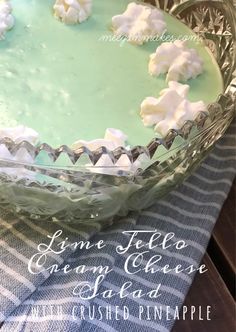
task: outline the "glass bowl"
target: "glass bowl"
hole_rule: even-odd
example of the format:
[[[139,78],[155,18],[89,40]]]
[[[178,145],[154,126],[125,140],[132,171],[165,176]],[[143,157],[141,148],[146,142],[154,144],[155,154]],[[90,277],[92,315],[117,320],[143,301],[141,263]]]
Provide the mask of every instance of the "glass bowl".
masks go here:
[[[104,220],[112,218],[116,215],[123,216],[132,210],[140,210],[151,205],[159,198],[165,195],[184,180],[202,161],[216,142],[224,133],[233,119],[236,108],[236,26],[235,9],[231,1],[158,0],[146,1],[170,13],[189,26],[196,34],[202,38],[215,57],[220,68],[224,82],[224,93],[213,103],[208,106],[209,114],[200,113],[194,121],[187,121],[180,130],[170,130],[166,137],[161,139],[155,138],[146,146],[137,146],[131,149],[119,148],[111,152],[104,147],[91,151],[84,147],[74,152],[67,146],[62,146],[56,149],[46,144],[34,146],[27,142],[16,143],[6,137],[0,141],[0,148],[4,147],[9,150],[13,157],[20,153],[29,154],[32,161],[25,163],[4,159],[0,157],[0,210],[36,219],[56,220],[85,222],[91,220]],[[109,158],[109,167],[98,167],[101,158]],[[135,167],[120,168],[120,160],[126,160]]]

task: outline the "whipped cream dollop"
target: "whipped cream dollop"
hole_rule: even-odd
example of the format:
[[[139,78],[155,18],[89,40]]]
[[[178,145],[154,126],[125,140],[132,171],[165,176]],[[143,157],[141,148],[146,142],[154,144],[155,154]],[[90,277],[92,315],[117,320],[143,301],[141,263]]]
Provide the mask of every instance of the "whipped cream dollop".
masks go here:
[[[122,154],[115,164],[113,162],[108,155],[104,154],[99,159],[95,166],[90,163],[86,165],[87,169],[92,172],[97,173],[103,174],[116,175],[120,172],[134,172],[142,166],[140,165],[150,161],[150,157],[144,154],[139,157],[135,162],[131,162],[126,154]],[[79,140],[72,145],[72,149],[75,151],[84,146],[93,151],[101,147],[105,147],[112,151],[119,147],[124,147],[128,150],[129,148],[126,143],[128,137],[121,131],[117,129],[112,128],[108,128],[105,133],[104,139],[98,139],[90,141]]]
[[[73,143],[72,148],[75,151],[80,148],[84,146],[90,150],[93,151],[103,146],[112,151],[119,147],[124,147],[128,137],[124,134],[121,130],[113,128],[110,128],[106,129],[105,134],[103,139],[97,139],[90,141],[80,140]]]
[[[203,62],[198,53],[195,49],[188,47],[186,41],[177,40],[173,42],[167,42],[163,43],[157,48],[155,53],[151,54],[149,64],[149,73],[153,76],[158,76],[167,73],[166,78],[167,82],[172,81],[181,81],[185,82],[191,78],[195,78],[203,72]]]
[[[162,35],[166,30],[166,24],[162,12],[156,8],[148,5],[142,4],[138,4],[133,2],[128,5],[126,10],[123,14],[114,16],[112,19],[112,26],[114,34],[118,36],[122,36],[127,37],[128,41],[132,43],[140,45],[154,37]]]
[[[92,0],[56,0],[56,1],[53,8],[54,8],[54,16],[59,19],[63,22],[67,24],[75,24],[84,22],[91,15],[92,9]]]
[[[155,131],[164,136],[165,136],[171,128],[176,130],[181,129],[186,120],[193,121],[200,112],[204,112],[208,113],[207,107],[203,101],[194,102],[190,102],[187,97],[189,90],[189,86],[174,81],[170,81],[168,88],[161,90],[159,98],[152,97],[148,97],[142,102],[140,115],[141,115],[143,122],[145,126],[155,126]]]
[[[6,32],[11,29],[14,25],[14,18],[12,14],[12,8],[11,4],[9,0],[0,0],[0,40],[3,39],[4,39],[5,35]]]
[[[23,141],[26,141],[34,145],[37,143],[39,136],[37,132],[30,128],[28,128],[24,126],[16,126],[18,127],[6,128],[0,128],[0,140],[5,138],[9,138],[15,142],[15,143],[19,143]],[[5,145],[1,144],[0,147],[0,159],[4,159],[18,161],[22,162],[31,163],[33,162],[33,159],[29,153],[23,148],[18,150],[16,154],[13,156],[6,147]]]

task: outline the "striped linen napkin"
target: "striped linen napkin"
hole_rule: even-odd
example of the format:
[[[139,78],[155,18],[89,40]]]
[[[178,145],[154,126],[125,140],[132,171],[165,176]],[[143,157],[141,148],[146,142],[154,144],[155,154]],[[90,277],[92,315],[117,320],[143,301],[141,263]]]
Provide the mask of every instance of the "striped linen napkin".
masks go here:
[[[198,268],[205,251],[214,226],[224,201],[227,196],[236,173],[235,134],[236,125],[234,122],[223,139],[216,144],[215,149],[195,173],[176,190],[172,192],[164,199],[158,201],[155,205],[139,214],[131,213],[108,227],[98,223],[82,225],[23,220],[18,220],[4,216],[0,219],[0,317],[2,332],[73,331],[143,331],[154,331],[169,332],[173,326],[176,309],[181,307],[196,272],[188,273],[191,267]],[[153,233],[161,241],[170,237],[167,248],[160,246],[147,247]],[[72,245],[64,246],[68,243],[90,240],[90,248],[80,248]],[[42,266],[42,273],[32,274],[37,270],[35,264],[39,255],[39,250],[47,252],[39,261]],[[157,260],[149,268],[154,268],[154,274],[144,269],[155,259]],[[55,234],[52,246],[45,247],[51,240],[46,236]],[[174,268],[167,273],[160,269],[167,265]],[[179,273],[173,269],[179,265],[185,270]],[[95,296],[88,290],[89,285],[94,285]],[[180,245],[184,240],[186,245],[176,249],[176,242]],[[124,284],[127,287],[122,297],[120,292]],[[125,252],[133,234],[132,246]],[[100,265],[103,269],[92,269]],[[139,231],[134,236],[133,230]],[[159,315],[162,309],[164,315]],[[140,248],[140,244],[147,246]]]

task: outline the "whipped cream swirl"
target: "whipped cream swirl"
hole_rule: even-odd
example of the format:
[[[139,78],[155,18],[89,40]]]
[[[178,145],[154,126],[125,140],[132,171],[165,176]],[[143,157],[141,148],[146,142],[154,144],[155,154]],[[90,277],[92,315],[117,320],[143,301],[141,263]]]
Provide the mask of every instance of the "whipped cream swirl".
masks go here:
[[[14,18],[12,14],[12,8],[11,4],[9,0],[0,0],[0,40],[5,38],[5,33],[9,30],[14,26]]]
[[[0,128],[0,140],[5,138],[9,138],[15,142],[16,143],[20,143],[24,141],[26,141],[34,145],[37,143],[39,136],[37,132],[30,128],[28,128],[24,126],[16,126],[18,127],[6,128]],[[14,154],[14,157],[4,145],[0,145],[0,159],[4,159],[29,163],[33,163],[33,159],[29,153],[24,149],[23,148],[18,150],[15,156]]]
[[[204,112],[208,113],[207,107],[203,101],[191,102],[187,99],[187,95],[189,91],[189,86],[173,81],[171,81],[168,88],[161,90],[159,98],[152,97],[148,97],[142,102],[140,115],[141,115],[143,122],[145,126],[155,126],[155,131],[164,136],[168,133],[169,130],[174,129],[178,130],[182,127],[186,120],[193,121],[200,112]]]
[[[125,144],[128,138],[122,131],[114,128],[107,128],[104,137],[104,139],[97,139],[90,141],[80,140],[73,143],[72,148],[75,151],[84,146],[90,150],[93,151],[103,146],[112,151],[119,147],[125,147]]]
[[[97,173],[113,175],[117,175],[118,171],[128,172],[132,171],[134,172],[144,164],[149,162],[150,160],[149,156],[142,154],[135,162],[131,162],[127,156],[127,155],[123,154],[115,164],[115,166],[113,162],[107,154],[103,154],[98,161],[94,167],[92,163],[86,164],[87,169],[92,172]],[[117,129],[112,128],[108,128],[105,133],[104,139],[98,139],[90,141],[79,140],[72,145],[72,149],[75,151],[84,146],[93,151],[101,147],[105,147],[112,151],[119,147],[125,147],[126,149],[130,149],[126,144],[128,137],[121,131]]]
[[[128,41],[134,44],[141,45],[151,39],[151,38],[159,36],[165,32],[166,28],[166,24],[162,12],[156,8],[149,5],[139,4],[133,2],[128,5],[126,10],[123,14],[114,16],[112,19],[112,26],[114,34],[118,36],[122,36],[127,37]]]
[[[84,22],[91,15],[92,7],[92,0],[56,0],[54,7],[54,16],[59,19],[63,22],[67,24],[75,24]]]
[[[181,81],[185,82],[191,78],[195,78],[203,72],[203,62],[196,50],[188,47],[186,41],[176,40],[177,41],[163,43],[157,48],[155,53],[151,54],[150,58],[149,67],[149,73],[153,76],[158,76],[167,73],[166,78],[167,82],[172,81]]]

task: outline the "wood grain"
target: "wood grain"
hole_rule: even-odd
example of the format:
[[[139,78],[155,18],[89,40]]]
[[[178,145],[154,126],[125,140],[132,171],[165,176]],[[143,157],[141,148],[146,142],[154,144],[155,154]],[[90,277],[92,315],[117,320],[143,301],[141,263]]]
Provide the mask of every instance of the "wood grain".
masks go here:
[[[218,270],[230,291],[232,295],[235,299],[235,286],[236,264],[236,246],[235,242],[236,238],[236,229],[235,225],[236,221],[236,181],[234,181],[231,191],[223,207],[217,222],[209,245],[208,252],[211,258]]]
[[[184,305],[191,306],[200,306],[205,307],[209,304],[212,308],[211,321],[203,320],[204,321],[194,320],[190,320],[190,316],[186,321],[177,321],[172,332],[235,332],[235,320],[236,308],[234,299],[235,295],[236,257],[236,247],[235,249],[236,235],[235,225],[236,217],[236,180],[235,180],[229,195],[225,202],[218,219],[208,249],[208,253],[204,256],[203,263],[208,267],[208,272],[203,275],[197,275],[186,298]]]
[[[210,316],[211,320],[207,321],[205,318],[202,322],[196,317],[191,321],[189,315],[185,321],[181,320],[177,321],[172,331],[173,332],[235,332],[235,303],[224,282],[207,253],[202,263],[206,265],[208,269],[208,272],[202,275],[197,275],[184,304],[189,307],[193,306],[197,307],[201,306],[203,311],[206,306],[211,306],[211,312]]]

